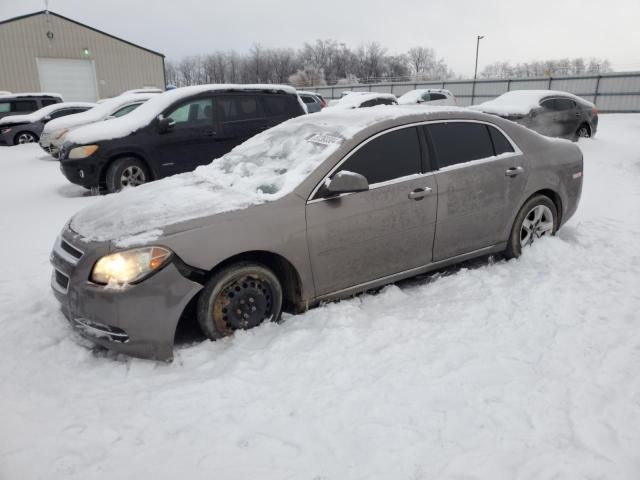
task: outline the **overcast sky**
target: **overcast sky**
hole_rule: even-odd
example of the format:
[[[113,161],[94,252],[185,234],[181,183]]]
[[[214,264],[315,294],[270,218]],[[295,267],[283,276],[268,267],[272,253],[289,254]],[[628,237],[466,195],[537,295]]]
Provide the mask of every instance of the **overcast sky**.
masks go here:
[[[486,64],[501,60],[516,62],[567,57],[601,57],[609,59],[617,70],[640,69],[640,0],[430,0],[374,0],[366,1],[328,0],[313,2],[281,0],[48,0],[51,10],[164,54],[170,59],[177,59],[185,55],[206,53],[217,49],[247,51],[255,42],[268,47],[299,47],[318,38],[339,40],[353,47],[376,40],[392,53],[402,53],[415,44],[432,47],[458,74],[473,75],[476,33],[487,36],[481,41],[479,70]],[[0,20],[44,9],[44,0],[0,0]]]

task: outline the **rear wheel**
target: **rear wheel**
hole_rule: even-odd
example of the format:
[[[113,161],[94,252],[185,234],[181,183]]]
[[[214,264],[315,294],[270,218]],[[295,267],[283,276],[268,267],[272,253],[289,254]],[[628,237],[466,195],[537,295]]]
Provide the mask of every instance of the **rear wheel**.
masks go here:
[[[144,162],[136,158],[126,157],[114,161],[108,168],[106,175],[106,184],[108,192],[111,193],[119,191],[126,187],[135,187],[144,184],[151,180],[149,172]]]
[[[24,144],[33,143],[38,141],[38,136],[31,132],[25,131],[24,131],[17,134],[14,139],[14,144]]]
[[[557,209],[554,203],[547,197],[543,195],[535,195],[524,204],[518,213],[515,220],[507,246],[506,253],[507,258],[516,258],[521,255],[523,249],[531,245],[537,240],[545,236],[550,236],[555,235],[558,225]]]
[[[581,125],[580,126],[576,132],[576,137],[579,138],[590,138],[591,136],[591,131],[588,125],[586,123]]]
[[[265,321],[278,321],[282,311],[283,292],[280,282],[274,273],[269,269],[261,264],[246,262],[241,262],[223,268],[212,277],[203,290],[198,301],[198,321],[203,332],[211,339],[217,339],[232,334],[235,330],[252,328],[259,325]]]

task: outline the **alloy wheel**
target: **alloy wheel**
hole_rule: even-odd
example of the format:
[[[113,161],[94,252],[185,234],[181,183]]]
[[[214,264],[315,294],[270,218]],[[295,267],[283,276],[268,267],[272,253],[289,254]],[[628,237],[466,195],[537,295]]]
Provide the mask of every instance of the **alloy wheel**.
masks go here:
[[[521,227],[520,238],[520,245],[523,247],[530,245],[536,240],[544,236],[549,236],[553,233],[554,223],[554,218],[551,209],[545,205],[536,205],[527,214],[524,219]]]
[[[577,133],[578,137],[584,138],[588,138],[590,137],[590,133],[588,128],[585,126],[583,126],[579,128]]]
[[[146,178],[143,169],[134,165],[132,165],[125,168],[121,174],[120,183],[122,188],[129,186],[135,187],[140,185],[146,183]]]
[[[17,140],[18,140],[18,144],[23,144],[34,143],[35,141],[35,137],[33,134],[26,132],[19,134]]]

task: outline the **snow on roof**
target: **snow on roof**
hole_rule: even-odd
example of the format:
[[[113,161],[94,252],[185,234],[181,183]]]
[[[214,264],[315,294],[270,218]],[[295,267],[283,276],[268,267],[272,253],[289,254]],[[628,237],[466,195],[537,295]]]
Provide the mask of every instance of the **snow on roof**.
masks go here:
[[[407,92],[398,98],[398,104],[413,104],[418,102],[421,98],[423,94],[428,93],[442,93],[446,95],[451,96],[452,95],[450,91],[442,89],[418,89]]]
[[[593,106],[593,104],[580,97],[567,92],[548,90],[516,90],[507,92],[494,99],[468,108],[488,113],[503,115],[515,114],[522,115],[526,115],[533,109],[540,107],[540,103],[544,98],[556,96],[567,97]]]
[[[129,114],[112,120],[106,124],[94,124],[81,127],[69,133],[67,140],[72,143],[81,144],[124,137],[147,125],[173,103],[181,99],[194,95],[211,91],[229,90],[244,91],[266,90],[286,92],[297,96],[297,91],[291,86],[267,84],[210,84],[195,86],[183,87],[156,94],[144,104]]]
[[[66,108],[81,107],[92,108],[96,105],[95,103],[81,102],[64,102],[62,103],[58,103],[47,106],[28,114],[22,115],[12,115],[0,119],[0,125],[20,123],[31,123],[39,121],[45,117],[59,110]]]
[[[353,109],[358,108],[365,102],[379,98],[397,101],[395,95],[387,93],[365,92],[354,92],[343,97],[334,105],[327,108],[338,109]]]
[[[144,102],[153,97],[159,95],[152,93],[146,93],[142,94],[125,94],[105,100],[98,104],[93,108],[87,111],[54,119],[47,123],[44,128],[43,133],[50,133],[58,130],[67,129],[90,124],[103,120],[123,106],[133,103],[140,102]]]
[[[184,221],[239,209],[276,200],[290,193],[313,171],[345,142],[367,127],[378,122],[406,116],[416,116],[416,108],[391,106],[386,108],[368,108],[348,111],[327,109],[314,115],[296,117],[257,135],[208,165],[200,167],[194,171],[173,176],[112,195],[76,214],[71,221],[71,228],[89,240],[115,240],[118,246],[131,246],[132,236],[156,230],[158,234],[150,240],[148,234],[143,237],[150,242],[162,234],[162,228]],[[420,113],[464,110],[457,107],[425,108]]]
[[[55,93],[40,92],[30,93],[22,92],[24,93],[9,93],[4,95],[0,95],[0,100],[4,100],[6,96],[11,98],[16,97],[54,97],[62,99],[62,95]]]

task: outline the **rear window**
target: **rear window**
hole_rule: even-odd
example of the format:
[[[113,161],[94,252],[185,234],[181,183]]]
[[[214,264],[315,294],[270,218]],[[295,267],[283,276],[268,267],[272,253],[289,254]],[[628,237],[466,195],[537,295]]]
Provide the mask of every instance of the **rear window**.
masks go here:
[[[503,153],[515,152],[511,144],[503,134],[494,127],[488,126],[491,138],[493,143],[495,154],[499,155]]]
[[[450,123],[436,123],[425,126],[437,158],[438,166],[442,168],[474,160],[490,157],[494,155],[493,146],[487,126],[479,123],[454,122]]]
[[[448,98],[444,95],[439,93],[431,93],[431,100],[444,100]]]
[[[38,109],[37,104],[35,100],[16,100],[12,102],[12,107],[11,111],[16,112],[32,112]]]
[[[288,95],[280,94],[281,95],[276,94],[272,95],[265,95],[263,99],[266,111],[269,116],[277,116],[288,115],[293,113],[292,103],[293,97]]]
[[[42,98],[41,103],[43,107],[46,106],[52,105],[57,103],[59,102],[55,99],[43,99]]]
[[[262,109],[257,96],[247,96],[222,96],[217,98],[217,102],[221,121],[226,122],[251,120],[264,117]]]
[[[300,97],[303,101],[304,103],[309,104],[316,103],[313,97],[304,95],[306,96],[301,95]]]

